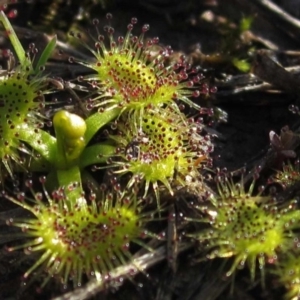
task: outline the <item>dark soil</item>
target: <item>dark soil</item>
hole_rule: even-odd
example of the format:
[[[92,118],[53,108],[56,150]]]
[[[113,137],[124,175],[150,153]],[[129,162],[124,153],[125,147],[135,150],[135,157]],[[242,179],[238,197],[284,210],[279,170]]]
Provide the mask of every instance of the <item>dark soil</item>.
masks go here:
[[[19,27],[18,31],[25,43],[37,38],[32,34],[38,30],[50,33],[57,32],[62,41],[68,41],[66,34],[72,24],[78,24],[77,28],[85,28],[95,16],[105,23],[105,16],[108,11],[114,15],[112,23],[116,30],[116,35],[125,33],[127,24],[133,15],[137,17],[140,25],[149,23],[151,29],[148,36],[159,36],[162,45],[171,45],[176,54],[186,54],[193,64],[201,64],[209,85],[218,87],[218,91],[200,102],[213,108],[220,108],[229,115],[226,122],[215,117],[209,130],[215,133],[214,166],[234,171],[246,166],[249,171],[256,166],[264,163],[270,152],[269,131],[275,131],[279,136],[281,128],[287,125],[294,131],[298,131],[299,116],[291,113],[288,106],[298,103],[299,94],[295,91],[272,85],[263,90],[234,93],[236,87],[243,88],[253,85],[253,77],[241,85],[234,83],[226,85],[227,80],[241,76],[246,76],[252,72],[244,73],[235,68],[229,59],[244,57],[251,65],[255,60],[255,51],[261,49],[271,50],[271,57],[286,67],[299,64],[300,54],[289,55],[286,51],[298,51],[300,40],[292,34],[277,27],[268,13],[248,0],[127,0],[104,1],[100,4],[95,4],[89,11],[89,18],[83,16],[81,21],[74,20],[68,10],[77,11],[79,1],[74,1],[74,8],[63,8],[62,4],[57,5],[57,17],[52,21],[45,21],[47,11],[45,7],[50,5],[53,1],[35,1],[31,4],[17,4],[12,6],[19,10],[19,16],[12,21]],[[149,276],[139,275],[114,291],[95,296],[95,299],[155,299],[159,300],[176,299],[180,300],[237,299],[282,299],[282,291],[277,288],[278,293],[262,289],[259,284],[251,284],[246,270],[238,273],[233,294],[230,296],[230,282],[222,280],[219,269],[223,261],[195,263],[195,252],[190,250],[179,255],[177,272],[173,273],[166,262],[162,262],[149,270]],[[20,285],[19,279],[27,266],[26,262],[16,264],[18,254],[8,254],[4,251],[1,255],[6,260],[0,264],[0,299],[49,299],[65,292],[56,286],[45,288],[40,294],[34,292],[36,288],[32,287],[19,297],[16,293]],[[233,37],[230,29],[234,31],[242,18],[249,16],[255,17],[247,36],[240,33]],[[296,1],[276,1],[296,13],[300,11],[300,4]],[[224,61],[209,59],[216,55],[224,56]],[[268,172],[278,167],[275,163],[270,165]],[[88,8],[94,1],[82,1]],[[59,60],[53,72],[60,71]],[[271,43],[276,50],[266,48]],[[272,278],[269,279],[268,286],[272,286]],[[65,23],[58,23],[60,17]],[[231,42],[232,50],[229,45],[223,46]],[[64,67],[67,62],[60,62]],[[263,82],[256,78],[258,83]]]

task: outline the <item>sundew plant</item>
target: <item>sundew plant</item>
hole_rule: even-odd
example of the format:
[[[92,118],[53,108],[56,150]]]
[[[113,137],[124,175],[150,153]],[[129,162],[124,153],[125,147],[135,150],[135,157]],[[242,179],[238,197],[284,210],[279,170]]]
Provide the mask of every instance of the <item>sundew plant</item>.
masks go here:
[[[213,148],[209,135],[203,131],[204,125],[198,119],[189,117],[181,113],[180,101],[201,110],[199,106],[193,103],[189,96],[199,96],[196,85],[201,79],[196,75],[189,81],[185,63],[180,59],[177,65],[165,66],[165,60],[172,50],[167,48],[153,57],[149,54],[153,41],[143,47],[143,36],[148,26],[143,27],[143,34],[137,40],[131,36],[132,27],[138,20],[132,19],[123,42],[119,41],[119,48],[114,50],[113,33],[109,26],[110,54],[103,48],[102,37],[98,37],[100,44],[96,46],[99,52],[92,52],[98,62],[83,62],[71,57],[71,62],[78,62],[98,72],[97,79],[90,75],[81,75],[75,87],[85,84],[82,89],[86,94],[80,106],[84,108],[82,112],[75,113],[62,107],[53,112],[46,98],[49,91],[45,88],[56,80],[43,75],[47,70],[47,63],[56,47],[56,37],[52,38],[36,64],[30,57],[38,52],[31,44],[30,53],[26,53],[3,11],[1,20],[19,61],[18,67],[3,73],[3,119],[3,164],[12,177],[27,172],[45,172],[36,185],[31,179],[25,181],[26,190],[13,195],[9,190],[2,194],[18,206],[31,213],[32,217],[6,220],[8,225],[22,228],[25,241],[8,247],[9,251],[25,250],[26,254],[31,254],[36,260],[23,276],[25,281],[39,281],[40,287],[45,287],[52,278],[63,285],[77,287],[91,277],[100,282],[107,278],[113,269],[132,261],[131,245],[136,244],[148,251],[153,251],[146,243],[148,238],[162,238],[146,228],[155,220],[162,222],[166,204],[159,196],[159,189],[174,196],[175,190],[184,188],[191,182],[202,186],[201,170],[208,160]],[[5,159],[9,158],[17,162],[18,149],[26,154],[23,164],[14,171]],[[98,182],[88,167],[96,167],[108,175],[105,183]],[[112,130],[104,134],[101,142],[90,142],[107,125]],[[50,134],[42,123],[52,119],[53,130]],[[50,92],[58,92],[55,83]],[[22,142],[22,148],[17,149],[18,141]],[[126,180],[122,175],[126,169]],[[57,79],[59,85],[64,79]],[[39,280],[39,273],[45,279]],[[128,103],[124,108],[120,103]],[[76,89],[71,94],[76,95]],[[190,189],[193,194],[197,191]]]
[[[104,29],[100,28],[100,20],[94,18],[86,31],[70,30],[68,40],[73,44],[64,43],[56,36],[47,36],[47,44],[40,49],[34,42],[24,51],[22,36],[11,24],[5,13],[1,10],[0,19],[3,28],[1,35],[11,50],[4,48],[6,66],[0,71],[0,176],[3,202],[11,208],[3,211],[0,216],[3,228],[0,239],[7,256],[15,254],[19,261],[22,286],[12,298],[37,290],[46,297],[49,290],[56,296],[69,291],[62,299],[71,299],[79,291],[83,291],[85,299],[103,290],[108,296],[111,291],[121,290],[124,279],[130,279],[133,285],[143,286],[132,277],[138,273],[147,278],[155,277],[148,268],[162,259],[175,275],[180,252],[189,249],[187,264],[192,267],[199,257],[208,264],[217,259],[224,261],[224,267],[220,275],[233,281],[240,269],[249,268],[248,277],[254,286],[258,277],[264,289],[269,289],[269,277],[274,279],[279,287],[285,289],[287,300],[300,296],[299,280],[299,211],[297,198],[291,193],[284,199],[266,189],[257,188],[258,175],[249,186],[242,175],[238,180],[213,168],[214,162],[214,137],[219,135],[211,126],[216,110],[208,100],[216,89],[185,56],[175,56],[173,50],[157,37],[152,37],[149,24],[139,26],[137,18],[133,17],[123,31],[123,35],[117,36],[113,27],[114,21],[112,14],[107,14]],[[282,168],[269,178],[268,184],[275,183],[287,190],[298,182],[298,163],[285,162]],[[63,4],[53,1],[53,10]],[[65,75],[68,68],[76,70]]]

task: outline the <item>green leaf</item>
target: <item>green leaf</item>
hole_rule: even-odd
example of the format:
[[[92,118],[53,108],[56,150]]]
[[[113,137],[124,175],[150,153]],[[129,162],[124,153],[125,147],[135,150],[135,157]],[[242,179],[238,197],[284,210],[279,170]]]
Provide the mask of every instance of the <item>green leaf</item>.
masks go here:
[[[40,67],[42,67],[46,64],[48,60],[51,56],[56,46],[57,38],[56,34],[49,42],[42,53],[35,67],[35,72],[38,72]]]
[[[241,19],[239,26],[240,32],[244,32],[248,30],[250,30],[251,27],[254,19],[253,18],[252,16],[248,17],[245,17]]]
[[[250,70],[251,66],[251,64],[246,60],[239,59],[235,58],[232,59],[232,64],[239,70],[243,72],[248,72]]]
[[[0,20],[2,23],[11,42],[19,60],[21,65],[24,67],[29,67],[32,69],[31,61],[27,58],[26,53],[11,24],[3,11],[1,11],[0,14]]]
[[[86,148],[83,152],[80,158],[80,168],[82,168],[95,164],[101,164],[105,163],[107,159],[115,153],[115,146],[114,146],[107,144],[102,143],[100,144],[93,145],[91,146]]]
[[[24,124],[20,126],[19,134],[18,139],[27,143],[35,150],[47,161],[52,164],[54,164],[55,160],[56,148],[56,139],[45,131],[34,128],[29,126],[25,123],[22,123]]]
[[[85,135],[85,139],[86,143],[88,143],[100,128],[107,124],[114,119],[120,114],[121,110],[122,109],[116,108],[110,110],[102,112],[103,113],[97,112],[93,114],[89,117],[86,120],[87,129]]]

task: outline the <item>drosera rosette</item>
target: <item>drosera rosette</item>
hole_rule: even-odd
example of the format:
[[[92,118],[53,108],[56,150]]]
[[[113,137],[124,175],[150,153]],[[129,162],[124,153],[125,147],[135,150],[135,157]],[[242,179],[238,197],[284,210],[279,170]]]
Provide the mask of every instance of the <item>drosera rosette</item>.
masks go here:
[[[156,197],[159,203],[159,189],[163,186],[167,189],[170,194],[174,196],[174,189],[185,188],[191,187],[196,182],[200,188],[202,179],[200,172],[210,160],[209,156],[213,149],[213,145],[210,136],[202,133],[203,125],[192,118],[187,119],[185,115],[176,111],[171,106],[159,109],[150,109],[145,112],[141,120],[141,127],[137,126],[132,120],[131,114],[127,113],[123,115],[113,124],[116,128],[115,132],[108,136],[116,143],[116,153],[108,161],[109,167],[115,167],[114,173],[122,175],[125,174],[130,174],[128,185],[129,188],[136,182],[143,182],[145,186],[144,196],[148,194],[150,187],[154,190]]]
[[[52,277],[57,278],[65,287],[72,279],[74,288],[80,286],[86,278],[92,277],[101,280],[109,277],[109,272],[115,268],[122,265],[131,260],[130,245],[134,243],[147,247],[142,239],[153,236],[146,229],[146,223],[152,220],[153,213],[143,211],[145,204],[145,199],[138,199],[136,190],[118,192],[116,188],[110,192],[105,185],[101,185],[102,199],[97,198],[92,192],[87,197],[83,194],[76,201],[68,199],[69,191],[76,187],[76,183],[72,183],[68,186],[53,191],[51,195],[40,193],[33,193],[34,199],[29,201],[22,192],[15,198],[7,195],[8,199],[32,213],[32,218],[15,220],[10,218],[7,223],[21,228],[28,240],[23,244],[11,247],[8,251],[14,251],[18,249],[24,249],[25,253],[37,255],[37,259],[24,275],[25,280],[31,276],[34,281],[45,271],[47,275],[42,283],[43,288]],[[32,183],[29,179],[25,184],[31,188]],[[40,177],[41,184],[45,184],[45,177]]]
[[[205,214],[206,218],[196,221],[209,223],[209,227],[190,236],[199,241],[208,252],[207,259],[234,257],[232,265],[226,273],[226,277],[230,277],[234,273],[236,269],[241,269],[247,264],[250,269],[251,280],[254,280],[257,261],[261,272],[262,283],[264,286],[265,269],[265,265],[269,263],[274,264],[277,258],[279,252],[285,252],[294,237],[293,229],[299,228],[299,212],[296,208],[297,204],[297,200],[292,200],[284,204],[279,204],[274,196],[263,195],[263,188],[255,195],[253,195],[255,181],[254,179],[247,192],[245,189],[243,179],[236,185],[228,174],[218,176],[217,184],[218,194],[209,196],[208,203],[197,207],[201,212]]]
[[[198,68],[193,68],[188,64],[183,56],[175,62],[166,63],[173,51],[169,46],[165,47],[158,45],[159,39],[156,37],[145,40],[145,34],[150,28],[148,24],[142,26],[142,32],[139,37],[132,34],[134,26],[137,22],[137,18],[132,18],[127,27],[127,32],[125,36],[114,37],[114,28],[109,25],[105,26],[104,30],[108,36],[107,47],[104,35],[100,33],[99,27],[99,20],[95,19],[93,23],[95,27],[96,36],[91,35],[94,42],[94,49],[86,45],[95,57],[95,60],[88,61],[84,61],[73,58],[69,59],[81,64],[95,71],[95,74],[79,77],[79,81],[89,82],[95,90],[95,95],[91,96],[87,104],[88,108],[98,107],[105,110],[118,109],[122,112],[129,111],[135,111],[142,114],[145,109],[151,107],[161,107],[169,104],[173,105],[175,100],[181,101],[198,110],[201,108],[189,98],[194,97],[198,97],[202,94],[209,94],[209,89],[206,83],[201,84],[203,77],[198,71]],[[73,36],[81,39],[81,33],[73,33]],[[107,14],[107,18],[110,22],[112,18],[112,14]]]
[[[0,154],[1,164],[0,168],[6,170],[12,177],[12,164],[15,163],[22,165],[24,162],[19,154],[19,150],[26,153],[30,152],[24,146],[23,142],[30,142],[34,149],[34,140],[33,135],[43,126],[45,119],[44,115],[45,105],[44,95],[47,86],[46,82],[46,78],[43,74],[43,66],[51,55],[56,43],[56,37],[53,38],[45,48],[38,61],[34,64],[34,58],[37,52],[35,45],[31,43],[28,53],[24,50],[5,14],[1,10],[0,15],[0,20],[4,27],[18,57],[19,63],[16,67],[11,66],[11,70],[2,70],[0,74]],[[6,53],[10,59],[10,62],[14,61],[11,52],[7,50]]]

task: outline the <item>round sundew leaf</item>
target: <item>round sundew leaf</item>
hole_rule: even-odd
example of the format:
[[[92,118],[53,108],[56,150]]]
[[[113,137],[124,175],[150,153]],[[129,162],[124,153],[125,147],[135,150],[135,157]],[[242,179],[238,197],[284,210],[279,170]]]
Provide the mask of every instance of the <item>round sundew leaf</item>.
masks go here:
[[[9,166],[9,160],[12,159],[17,162],[19,162],[18,147],[19,149],[20,140],[26,139],[29,133],[22,129],[27,127],[36,128],[40,126],[39,112],[44,106],[44,100],[40,93],[41,84],[35,80],[29,80],[27,73],[17,72],[12,72],[0,77],[0,157],[11,174],[12,172]]]
[[[115,172],[119,174],[130,173],[133,175],[133,179],[129,182],[129,186],[133,183],[134,178],[138,177],[146,182],[145,195],[148,191],[147,188],[151,184],[155,189],[160,182],[173,194],[171,185],[175,183],[179,186],[188,186],[188,179],[197,181],[200,177],[198,170],[201,166],[196,163],[199,157],[208,157],[209,153],[213,148],[208,137],[201,136],[198,132],[200,125],[187,121],[184,115],[173,111],[170,107],[158,110],[150,110],[144,113],[140,123],[140,128],[131,118],[131,114],[124,114],[117,124],[117,129],[118,135],[111,135],[110,138],[115,141],[117,151],[111,162],[112,166],[116,167]]]
[[[138,217],[135,212],[127,208],[116,209],[112,208],[102,213],[92,214],[83,209],[77,210],[74,212],[64,212],[64,214],[57,214],[57,211],[51,212],[51,208],[45,208],[45,212],[39,211],[39,221],[43,224],[36,228],[36,236],[43,236],[43,247],[53,253],[59,254],[58,260],[72,260],[75,266],[77,261],[83,259],[87,259],[86,266],[93,261],[93,258],[99,255],[104,261],[111,258],[106,252],[108,249],[113,252],[116,250],[120,250],[127,241],[126,236],[135,238],[139,235],[139,230],[137,225],[138,221]]]
[[[267,260],[278,256],[279,251],[284,251],[288,246],[294,237],[293,229],[299,227],[295,221],[300,216],[299,211],[295,209],[295,201],[292,201],[284,206],[280,207],[275,204],[271,196],[251,195],[254,183],[251,186],[249,192],[245,192],[243,186],[243,182],[239,185],[234,185],[231,180],[218,183],[219,192],[219,196],[213,196],[210,198],[214,208],[208,210],[207,207],[203,207],[203,212],[208,213],[211,227],[192,236],[198,239],[206,245],[208,251],[211,251],[210,258],[235,256],[234,262],[227,274],[228,277],[234,272],[237,267],[243,265],[247,262],[249,264],[251,275],[251,279],[254,280],[256,263],[259,262],[262,275],[265,263]]]
[[[30,206],[22,201],[12,198],[8,198],[12,201],[33,213],[35,218],[12,222],[13,225],[26,229],[24,234],[29,238],[27,243],[8,250],[12,251],[16,249],[30,249],[30,252],[37,252],[41,255],[25,274],[25,278],[35,271],[43,268],[49,275],[44,284],[53,276],[60,278],[63,284],[67,284],[69,279],[73,280],[74,287],[82,284],[82,277],[85,273],[89,277],[93,274],[97,277],[105,276],[114,268],[123,264],[130,256],[129,247],[130,243],[139,241],[144,232],[145,214],[140,215],[141,204],[133,194],[126,196],[109,194],[103,195],[102,199],[95,199],[95,195],[87,199],[81,199],[80,205],[69,206],[64,204],[68,200],[62,191],[58,190],[54,199],[49,199],[48,205],[36,200],[35,206]]]
[[[93,49],[86,45],[91,51],[97,60],[93,61],[85,61],[74,59],[73,60],[94,70],[96,74],[85,76],[81,79],[90,82],[98,94],[96,92],[94,99],[89,99],[89,105],[96,107],[100,106],[107,110],[118,108],[123,112],[137,110],[141,116],[145,110],[150,107],[160,108],[166,105],[174,105],[174,100],[179,100],[199,110],[200,106],[193,102],[190,98],[199,96],[206,93],[207,87],[202,86],[201,81],[203,76],[197,73],[196,67],[193,70],[183,57],[170,64],[169,61],[173,51],[170,47],[162,47],[157,45],[159,41],[158,38],[153,38],[146,41],[144,37],[145,32],[149,30],[149,25],[142,26],[142,32],[139,37],[131,35],[135,21],[128,25],[128,31],[124,37],[113,38],[114,29],[108,25],[106,28],[110,47],[105,46],[104,36],[101,35],[96,25],[97,38],[95,36],[95,48]],[[80,35],[73,34],[76,36],[80,39]]]
[[[42,68],[51,55],[56,45],[56,38],[51,39],[41,55],[34,69],[34,57],[38,50],[34,44],[30,44],[28,52],[25,51],[8,19],[3,11],[0,12],[0,21],[4,27],[18,59],[18,65],[15,69],[5,72],[1,72],[0,79],[0,160],[12,177],[12,161],[22,164],[18,151],[20,150],[28,154],[29,153],[23,144],[20,147],[20,141],[27,143],[34,149],[44,158],[50,162],[53,157],[53,141],[46,133],[44,134],[39,130],[43,125],[43,112],[45,104],[43,94],[45,92],[46,78],[42,76]]]

